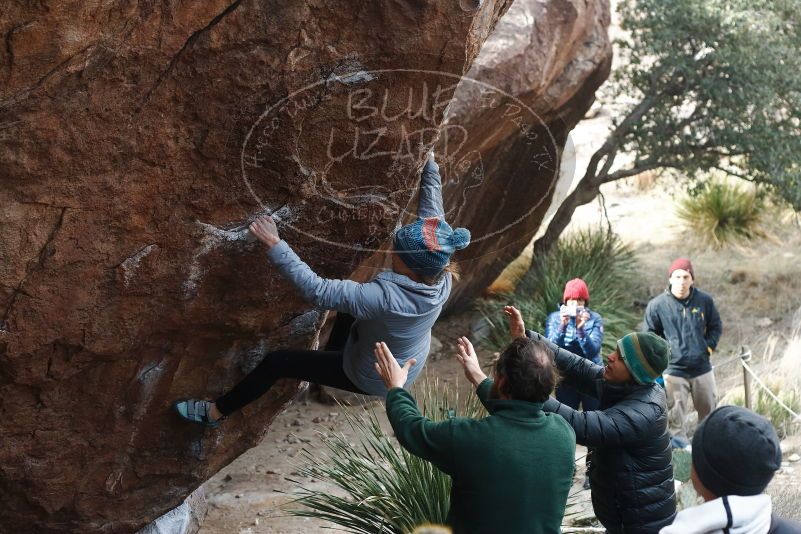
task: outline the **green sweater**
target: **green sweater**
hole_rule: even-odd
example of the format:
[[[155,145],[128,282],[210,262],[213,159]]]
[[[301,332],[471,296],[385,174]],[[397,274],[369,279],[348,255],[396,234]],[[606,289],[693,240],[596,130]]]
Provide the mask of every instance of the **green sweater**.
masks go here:
[[[487,379],[478,386],[477,394],[491,415],[482,419],[454,418],[441,422],[434,422],[422,416],[413,397],[404,389],[392,388],[387,395],[386,407],[389,420],[401,445],[411,453],[427,460],[452,477],[451,501],[448,522],[455,534],[503,532],[509,534],[559,533],[574,472],[575,432],[560,415],[542,412],[542,404],[510,400],[488,400],[493,380]]]

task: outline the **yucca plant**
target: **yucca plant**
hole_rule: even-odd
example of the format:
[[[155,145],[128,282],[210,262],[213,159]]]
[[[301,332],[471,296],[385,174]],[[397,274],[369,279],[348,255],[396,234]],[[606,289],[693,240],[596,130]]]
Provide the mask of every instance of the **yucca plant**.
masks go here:
[[[406,452],[381,426],[376,407],[363,406],[356,415],[343,410],[357,443],[353,444],[343,433],[323,437],[324,451],[303,449],[298,473],[306,477],[338,487],[339,495],[300,485],[300,497],[291,503],[303,506],[288,510],[291,515],[323,519],[353,533],[409,533],[417,526],[425,523],[444,524],[449,510],[451,479],[430,463]],[[476,396],[472,394],[465,402],[460,402],[456,390],[439,386],[439,382],[426,380],[421,387],[416,387],[416,396],[425,415],[435,421],[456,416],[476,417],[485,413]]]
[[[298,470],[300,475],[337,487],[335,493],[298,483],[300,496],[290,503],[289,515],[326,520],[347,532],[368,534],[381,533],[407,534],[421,524],[444,524],[450,505],[451,479],[428,462],[408,453],[382,428],[377,407],[364,406],[355,414],[343,409],[354,437],[349,438],[341,433],[323,437],[323,450],[303,449]],[[439,420],[456,416],[481,417],[487,414],[474,394],[460,402],[456,388],[440,387],[439,382],[426,380],[414,389],[422,411],[430,419]],[[566,520],[574,516],[576,505],[580,499],[576,492],[570,495],[565,516]]]
[[[692,455],[691,451],[684,449],[672,449],[672,462],[675,480],[680,482],[676,494],[677,506],[680,511],[698,504],[699,497],[691,481],[691,477]]]
[[[680,202],[676,215],[698,238],[702,244],[718,249],[725,245],[766,235],[762,227],[762,215],[764,211],[764,204],[754,187],[744,187],[735,183],[714,180],[705,184],[694,194],[687,197]]]
[[[501,307],[510,303],[519,308],[528,328],[542,332],[547,315],[556,310],[562,299],[565,282],[577,277],[584,279],[590,290],[590,308],[602,315],[605,330],[603,354],[614,350],[616,340],[634,329],[642,317],[634,305],[634,293],[640,285],[635,255],[631,249],[623,243],[617,235],[605,229],[596,230],[588,229],[569,234],[560,239],[556,246],[548,255],[534,259],[531,268],[522,278],[513,295],[495,297],[479,302],[478,307],[491,327],[486,343],[491,348],[497,350],[509,343],[507,326]]]

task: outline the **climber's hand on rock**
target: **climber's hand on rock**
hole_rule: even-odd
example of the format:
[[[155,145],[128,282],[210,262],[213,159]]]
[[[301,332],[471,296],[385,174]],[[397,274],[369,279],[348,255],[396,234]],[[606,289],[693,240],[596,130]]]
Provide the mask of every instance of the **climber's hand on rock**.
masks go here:
[[[279,242],[280,240],[276,224],[271,216],[267,215],[258,217],[249,227],[250,232],[254,234],[258,239],[264,243],[270,248]]]

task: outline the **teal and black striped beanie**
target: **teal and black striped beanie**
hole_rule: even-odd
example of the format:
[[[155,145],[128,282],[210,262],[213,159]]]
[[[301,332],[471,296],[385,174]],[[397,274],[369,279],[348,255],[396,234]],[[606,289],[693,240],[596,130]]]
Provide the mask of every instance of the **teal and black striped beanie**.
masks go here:
[[[464,228],[452,229],[440,216],[420,219],[397,230],[394,237],[394,249],[404,263],[413,271],[424,276],[434,276],[438,274],[448,265],[451,255],[456,251],[466,248],[470,241],[470,232]]]
[[[639,332],[626,335],[617,342],[618,352],[636,382],[640,384],[649,384],[654,382],[656,378],[660,376],[667,367],[670,357],[670,346],[664,339],[651,332]]]

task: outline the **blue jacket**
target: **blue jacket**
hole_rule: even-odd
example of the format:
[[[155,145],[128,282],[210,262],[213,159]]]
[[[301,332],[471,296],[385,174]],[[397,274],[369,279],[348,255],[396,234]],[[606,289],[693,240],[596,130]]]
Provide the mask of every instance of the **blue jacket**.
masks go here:
[[[671,349],[670,361],[665,374],[688,378],[692,378],[711,371],[710,354],[717,347],[722,331],[722,321],[711,296],[693,287],[687,299],[679,300],[668,289],[648,303],[645,314],[646,329],[664,338],[669,342]]]
[[[349,280],[324,279],[319,276],[295,254],[286,242],[281,241],[267,252],[268,257],[282,274],[296,286],[306,301],[320,307],[347,313],[355,317],[344,351],[344,372],[353,383],[367,393],[379,396],[386,396],[387,390],[374,368],[375,359],[373,349],[376,342],[385,341],[401,366],[413,358],[418,361],[410,370],[405,388],[410,386],[422,370],[430,349],[431,331],[452,289],[452,275],[446,272],[434,286],[413,281],[406,276],[390,271],[381,272],[372,282],[360,283]],[[430,159],[423,168],[419,198],[418,217],[444,217],[440,177],[437,164]]]
[[[571,318],[563,330],[559,311],[553,312],[546,318],[545,336],[548,340],[562,348],[596,363],[602,362],[600,354],[603,340],[604,330],[602,317],[596,312],[587,309],[590,314],[590,318],[580,330],[576,330],[576,318]]]

